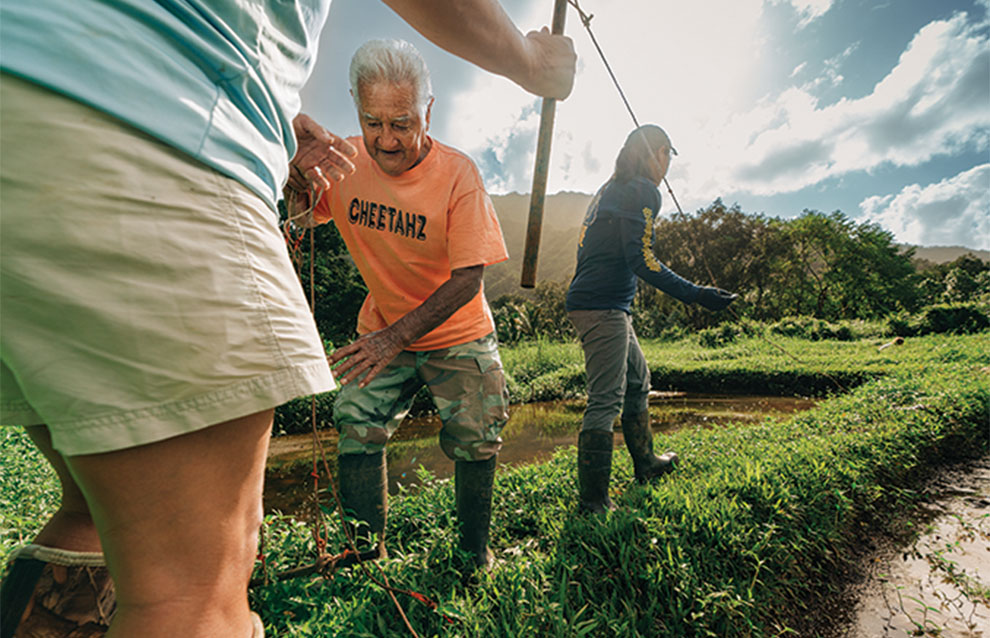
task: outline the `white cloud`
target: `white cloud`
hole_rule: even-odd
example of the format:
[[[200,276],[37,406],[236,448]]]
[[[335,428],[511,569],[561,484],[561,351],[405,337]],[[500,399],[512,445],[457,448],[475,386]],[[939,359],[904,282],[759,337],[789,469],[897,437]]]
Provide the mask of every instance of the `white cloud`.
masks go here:
[[[798,16],[798,20],[797,29],[802,29],[818,18],[827,13],[834,3],[834,0],[768,0],[776,4],[792,5]]]
[[[724,188],[766,195],[796,191],[828,178],[859,171],[870,171],[882,165],[917,166],[939,155],[951,154],[964,148],[987,148],[986,128],[990,125],[987,78],[990,73],[990,46],[986,32],[967,24],[966,14],[957,14],[948,20],[933,22],[919,30],[893,70],[877,84],[871,94],[855,100],[843,99],[834,104],[819,108],[815,98],[803,89],[791,89],[727,124],[761,132],[745,147],[730,147],[723,156],[740,161],[733,165],[722,163],[717,176]]]
[[[595,14],[591,26],[641,123],[656,122],[668,130],[677,146],[692,147],[705,138],[710,112],[730,113],[744,107],[741,98],[759,70],[760,22],[763,0],[676,3],[643,2],[635,9],[635,20],[614,3],[589,0],[581,3],[584,11]],[[617,151],[634,125],[588,36],[572,10],[568,16],[567,32],[573,40],[579,56],[578,72],[572,96],[557,105],[548,192],[563,190],[594,191],[610,172]],[[518,159],[519,171],[496,174],[485,171],[486,185],[494,192],[530,190],[535,138],[527,133],[538,124],[539,101],[500,78],[479,75],[474,86],[453,98],[450,109],[452,122],[444,127],[450,142],[477,158],[490,150]],[[543,22],[546,6],[526,15],[511,15],[523,31]],[[529,114],[534,105],[537,110],[535,119]],[[705,33],[702,44],[697,36]]]
[[[843,82],[844,78],[841,72],[841,67],[858,47],[858,43],[854,43],[846,48],[843,52],[831,58],[827,59],[823,62],[823,68],[821,74],[810,82],[801,87],[803,91],[813,93],[819,90],[824,84],[828,88],[834,88],[839,86]],[[796,73],[791,73],[792,78]],[[804,66],[803,62],[799,68]]]
[[[834,0],[788,0],[790,4],[794,6],[800,17],[798,28],[803,28],[826,13],[832,6]]]
[[[908,185],[895,195],[873,196],[861,201],[860,206],[868,221],[877,223],[894,234],[898,241],[906,243],[932,245],[959,245],[982,250],[990,249],[990,164],[983,164],[952,177],[924,187],[917,184]]]

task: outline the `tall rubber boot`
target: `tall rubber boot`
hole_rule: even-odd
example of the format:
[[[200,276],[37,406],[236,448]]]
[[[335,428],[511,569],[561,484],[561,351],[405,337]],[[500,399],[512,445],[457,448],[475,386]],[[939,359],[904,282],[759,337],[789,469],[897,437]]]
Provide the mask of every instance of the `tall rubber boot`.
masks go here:
[[[387,477],[385,451],[370,454],[338,455],[338,473],[341,499],[346,515],[356,518],[358,523],[345,523],[354,540],[362,561],[387,557],[384,542],[384,534],[387,515]],[[357,561],[348,560],[338,563],[338,567],[344,567]]]
[[[677,460],[677,455],[673,452],[668,452],[658,457],[653,453],[653,438],[648,410],[632,414],[623,413],[621,417],[621,426],[625,442],[633,461],[635,478],[638,482],[643,483],[653,480],[673,470]]]
[[[579,509],[596,514],[601,514],[617,509],[608,494],[613,448],[613,435],[611,431],[599,430],[588,430],[580,432],[578,440],[578,461]]]
[[[494,478],[496,467],[496,455],[484,461],[455,461],[455,495],[457,518],[460,528],[460,548],[472,554],[475,568],[488,569],[494,559],[488,545],[490,536],[491,506]]]

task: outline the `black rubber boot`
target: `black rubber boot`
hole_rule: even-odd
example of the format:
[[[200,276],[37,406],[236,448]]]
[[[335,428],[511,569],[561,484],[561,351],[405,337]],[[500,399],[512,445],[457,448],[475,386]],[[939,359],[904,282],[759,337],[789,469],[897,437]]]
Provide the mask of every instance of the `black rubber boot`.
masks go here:
[[[621,426],[625,442],[634,464],[634,472],[637,482],[644,483],[653,480],[673,470],[677,459],[676,453],[668,452],[658,457],[653,453],[653,438],[648,410],[632,414],[623,413],[621,417]]]
[[[357,523],[346,523],[360,555],[361,560],[371,560],[387,557],[384,542],[384,534],[387,515],[387,476],[385,451],[372,454],[338,455],[338,471],[341,501],[346,515],[355,519]],[[357,561],[345,561],[337,565],[343,567]]]
[[[600,514],[617,509],[608,494],[613,448],[613,432],[603,430],[586,430],[579,433],[578,446],[578,460],[579,508],[583,511]]]
[[[472,554],[475,568],[486,569],[491,566],[493,557],[488,545],[490,535],[491,507],[493,484],[496,467],[496,455],[484,461],[455,461],[455,495],[457,518],[460,528],[460,548]]]

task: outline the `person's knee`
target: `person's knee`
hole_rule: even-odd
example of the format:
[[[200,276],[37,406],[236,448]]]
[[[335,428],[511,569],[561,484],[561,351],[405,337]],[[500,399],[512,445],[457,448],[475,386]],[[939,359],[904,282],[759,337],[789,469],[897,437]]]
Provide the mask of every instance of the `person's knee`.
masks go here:
[[[334,425],[339,433],[338,454],[370,454],[383,450],[390,437],[389,425],[393,427],[398,424],[398,420],[392,415],[393,403],[374,399],[371,393],[363,393],[352,390],[346,385],[334,404]]]
[[[345,422],[337,425],[340,433],[338,444],[338,454],[342,455],[355,454],[370,454],[378,452],[385,448],[389,438],[387,429],[383,426]]]
[[[485,461],[496,455],[502,446],[501,432],[508,420],[508,408],[507,393],[503,392],[504,382],[499,370],[497,377],[492,385],[481,384],[482,392],[478,395],[471,395],[459,402],[452,402],[448,396],[436,398],[436,402],[443,424],[439,437],[441,448],[448,458],[454,461]]]
[[[589,396],[588,403],[582,419],[582,430],[602,430],[611,431],[615,420],[620,414],[622,407],[621,398],[615,397],[611,397],[607,400],[603,400],[597,401]]]
[[[483,431],[471,429],[460,431],[455,428],[445,427],[441,432],[439,438],[441,449],[448,458],[454,461],[482,461],[487,460],[498,454],[502,446],[503,441],[499,434],[502,425],[488,427]]]
[[[264,514],[262,502],[258,502],[245,513],[244,526],[244,541],[243,550],[245,559],[252,564],[255,556],[256,556],[260,538],[260,530],[264,522]]]
[[[622,413],[625,414],[637,414],[648,410],[648,391],[646,392],[639,392],[627,395],[623,404]]]

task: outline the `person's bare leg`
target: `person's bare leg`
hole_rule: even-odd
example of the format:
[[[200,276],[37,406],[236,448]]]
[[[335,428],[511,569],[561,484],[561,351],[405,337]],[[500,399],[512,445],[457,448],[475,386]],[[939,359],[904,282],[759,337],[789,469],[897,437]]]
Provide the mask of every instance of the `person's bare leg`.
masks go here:
[[[61,484],[62,497],[59,508],[46,523],[33,542],[38,545],[80,552],[102,552],[101,544],[84,496],[73,478],[62,456],[52,446],[50,432],[45,425],[25,427],[33,442],[56,472]]]
[[[253,635],[247,600],[247,585],[255,556],[262,515],[262,488],[273,410],[267,411],[152,444],[108,453],[67,457],[67,463],[88,501],[117,590],[117,612],[107,636],[246,638]]]

